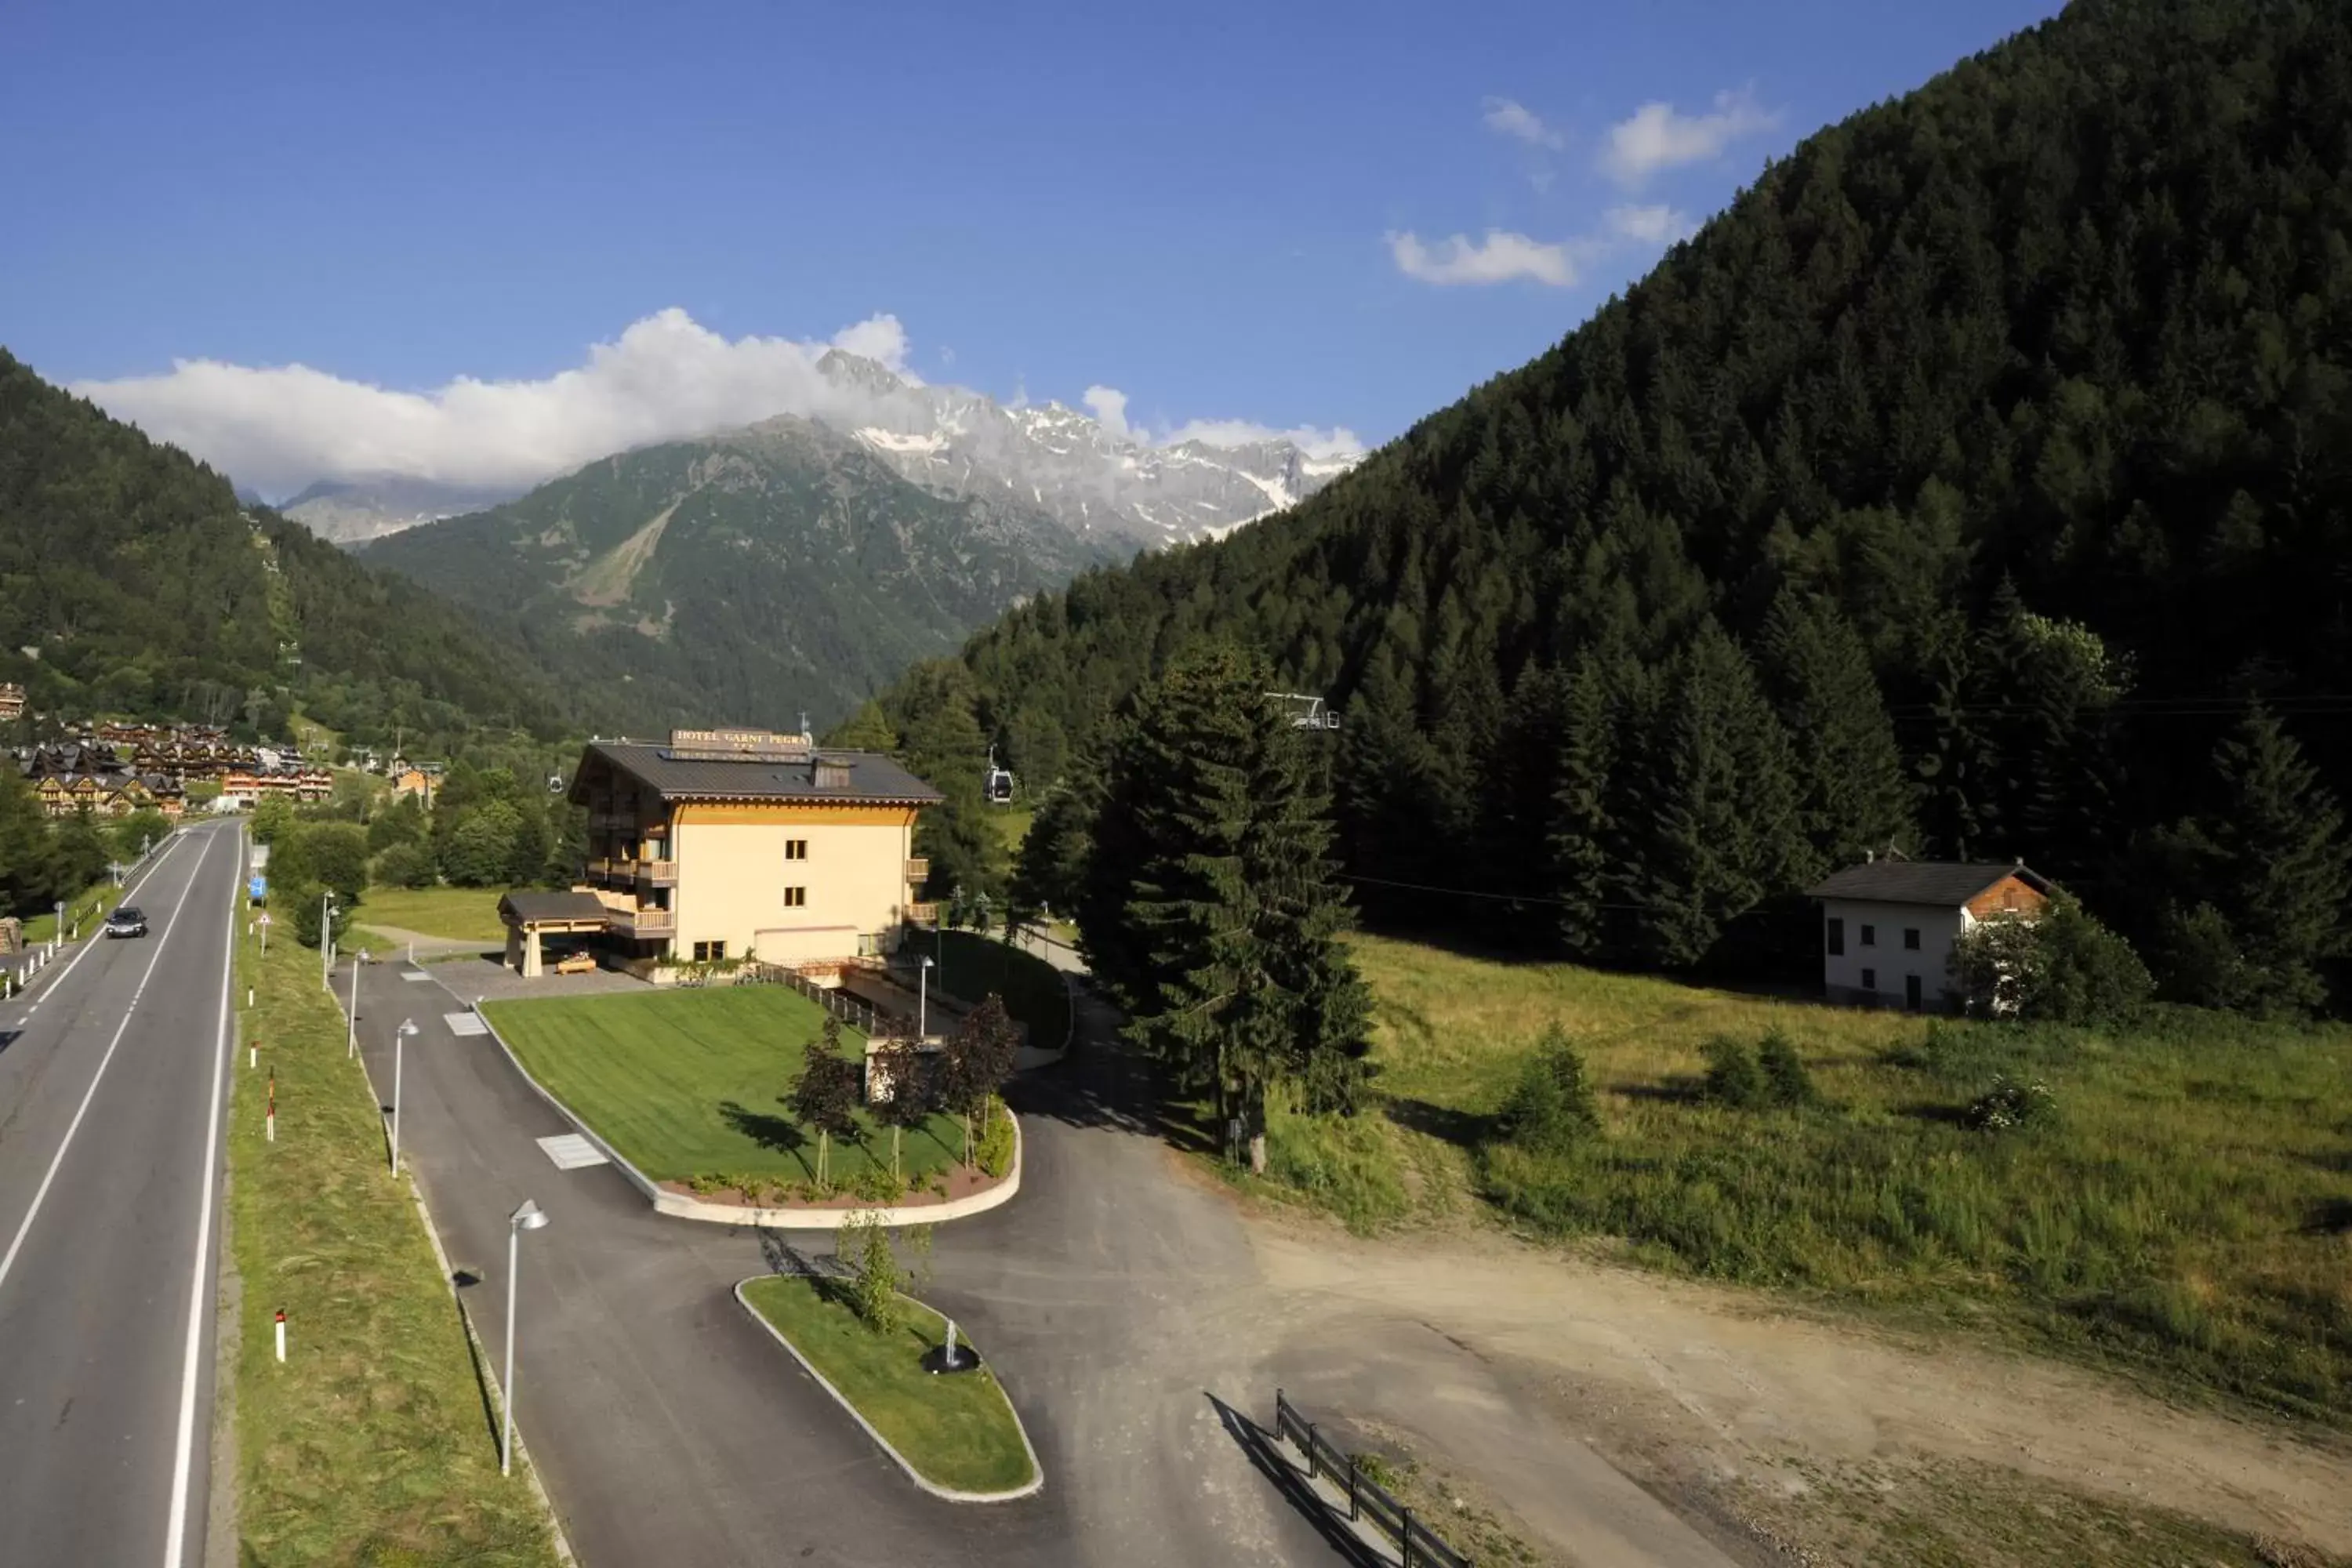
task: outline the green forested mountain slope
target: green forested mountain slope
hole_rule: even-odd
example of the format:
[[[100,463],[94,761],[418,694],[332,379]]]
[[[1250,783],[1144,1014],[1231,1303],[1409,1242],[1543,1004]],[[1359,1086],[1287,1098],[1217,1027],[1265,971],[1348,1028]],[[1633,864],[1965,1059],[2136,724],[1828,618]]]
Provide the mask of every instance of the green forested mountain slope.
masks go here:
[[[26,683],[35,708],[77,715],[105,711],[242,722],[279,736],[289,704],[356,739],[404,737],[425,746],[491,723],[553,733],[572,716],[557,692],[532,672],[517,647],[404,579],[362,566],[299,525],[239,503],[225,478],[47,383],[0,350],[0,677]]]
[[[789,416],[720,437],[658,446],[610,457],[493,510],[413,529],[363,547],[361,555],[492,614],[514,614],[550,670],[566,679],[667,692],[677,718],[791,724],[803,712],[829,723],[914,660],[949,652],[970,629],[1020,598],[1101,558],[1042,514],[978,500],[940,499],[902,479],[854,440]]]
[[[2280,899],[2326,904],[2341,942],[2341,884],[2307,877],[2293,895],[2246,882],[2259,866],[2339,863],[2212,832],[2256,791],[2285,804],[2265,822],[2326,822],[2312,784],[2352,772],[2352,9],[2286,0],[2080,0],[2060,17],[1811,139],[1641,283],[1540,358],[1474,391],[1295,510],[1211,544],[1091,574],[1012,613],[884,703],[903,731],[927,705],[971,703],[1033,784],[1051,774],[1148,670],[1203,633],[1252,642],[1346,712],[1334,760],[1344,845],[1366,904],[1381,918],[1543,929],[1580,954],[1683,965],[1721,956],[1747,913],[1832,862],[1891,840],[1942,856],[2024,857],[2074,885],[2147,945],[2207,940],[2246,960]],[[2285,725],[2224,766],[2215,748],[2255,693]],[[1395,883],[1528,895],[1519,905],[1395,888]]]

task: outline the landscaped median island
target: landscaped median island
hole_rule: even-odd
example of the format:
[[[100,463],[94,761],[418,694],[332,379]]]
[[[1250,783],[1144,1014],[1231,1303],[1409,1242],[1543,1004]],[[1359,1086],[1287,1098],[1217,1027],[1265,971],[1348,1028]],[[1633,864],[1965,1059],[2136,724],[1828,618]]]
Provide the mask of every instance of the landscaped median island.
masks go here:
[[[971,1148],[967,1160],[965,1117],[941,1110],[910,1115],[893,1125],[885,1107],[859,1102],[866,1039],[852,1028],[837,1030],[841,1088],[829,1131],[811,1124],[795,1098],[830,1020],[813,1000],[782,985],[745,985],[490,1003],[484,1013],[530,1076],[649,1181],[712,1204],[845,1209],[862,1202],[911,1206],[956,1201],[999,1184],[1011,1168],[1013,1136],[1009,1114],[992,1099],[971,1120]]]
[[[749,1279],[737,1288],[739,1298],[781,1336],[834,1394],[857,1413],[919,1480],[961,1500],[1002,1500],[1036,1490],[1043,1479],[1034,1455],[1007,1396],[985,1363],[960,1372],[932,1373],[947,1328],[941,1314],[908,1298],[898,1298],[899,1321],[885,1328],[871,1327],[856,1310],[853,1281],[806,1275],[775,1275]]]

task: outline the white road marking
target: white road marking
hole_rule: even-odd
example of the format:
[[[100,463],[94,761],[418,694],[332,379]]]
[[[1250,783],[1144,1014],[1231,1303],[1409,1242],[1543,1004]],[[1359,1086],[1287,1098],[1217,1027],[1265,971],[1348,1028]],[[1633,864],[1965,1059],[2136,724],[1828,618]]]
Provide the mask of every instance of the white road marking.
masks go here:
[[[35,1194],[26,1214],[5,1256],[0,1256],[0,1287],[4,1287],[66,1154],[153,973],[197,877],[194,871],[174,907],[162,939],[157,942],[145,972],[108,1047]],[[198,851],[197,870],[202,869],[203,851]],[[74,963],[94,948],[94,943],[75,959]]]
[[[457,1012],[444,1015],[445,1022],[455,1036],[482,1036],[488,1034],[488,1025],[478,1015],[468,1012]]]
[[[204,1182],[193,1277],[173,1483],[170,1522],[164,1558],[165,1568],[180,1568],[184,1553],[204,1318],[222,1113],[222,1098],[226,1067],[232,1045],[231,1005],[236,930],[234,897],[225,935],[223,979],[206,1139]],[[242,845],[242,825],[231,828],[232,842]],[[241,877],[233,879],[233,893],[243,891]]]
[[[609,1163],[607,1157],[581,1134],[571,1133],[539,1138],[535,1141],[559,1170],[572,1170]]]

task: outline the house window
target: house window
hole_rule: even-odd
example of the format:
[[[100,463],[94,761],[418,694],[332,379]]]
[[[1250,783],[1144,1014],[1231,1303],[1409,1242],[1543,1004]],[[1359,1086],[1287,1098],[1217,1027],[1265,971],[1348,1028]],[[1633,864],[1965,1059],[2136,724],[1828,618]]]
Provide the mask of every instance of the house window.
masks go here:
[[[792,839],[786,841],[784,857],[788,861],[803,860],[807,858],[808,843],[803,839]]]
[[[1903,942],[1904,948],[1908,951],[1919,951],[1921,946],[1921,933],[1919,928],[1905,928]]]
[[[697,963],[724,961],[727,955],[727,944],[725,941],[710,941],[693,942],[692,952],[693,961]]]
[[[1921,976],[1913,973],[1906,976],[1906,1004],[1907,1010],[1916,1013],[1923,1011],[1923,985]]]
[[[1844,955],[1845,951],[1845,924],[1843,917],[1828,917],[1825,923],[1827,954],[1833,956]]]
[[[1875,969],[1864,967],[1860,971],[1860,988],[1865,991],[1875,992]]]
[[[1860,944],[1864,947],[1873,947],[1875,943],[1875,926],[1871,923],[1863,923],[1860,927]]]
[[[806,887],[786,887],[783,890],[783,905],[787,908],[799,908],[806,906]]]

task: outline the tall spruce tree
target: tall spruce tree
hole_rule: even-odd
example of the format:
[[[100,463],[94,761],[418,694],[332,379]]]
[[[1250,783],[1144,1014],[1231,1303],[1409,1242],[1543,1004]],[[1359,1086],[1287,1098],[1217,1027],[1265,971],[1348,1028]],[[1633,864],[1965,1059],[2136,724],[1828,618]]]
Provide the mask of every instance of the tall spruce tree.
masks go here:
[[[1720,628],[1709,623],[1679,658],[1643,761],[1650,816],[1638,843],[1638,948],[1644,960],[1667,968],[1689,968],[1707,959],[1728,923],[1765,900],[1800,889],[1822,863],[1801,832],[1796,781],[1788,735],[1767,702],[1743,652]]]
[[[1603,956],[1607,949],[1609,905],[1623,869],[1616,847],[1619,836],[1614,816],[1613,782],[1619,763],[1619,717],[1609,684],[1597,658],[1587,654],[1571,669],[1562,691],[1561,736],[1549,847],[1559,909],[1557,924],[1568,954],[1591,961]]]
[[[1792,741],[1799,826],[1812,847],[1830,864],[1847,864],[1892,847],[1910,848],[1915,834],[1910,789],[1895,737],[1862,638],[1832,601],[1791,586],[1782,590],[1767,618],[1763,642],[1764,664],[1776,708]]]
[[[2188,1000],[2273,1014],[2321,1008],[2327,999],[2326,968],[2350,948],[2346,928],[2347,897],[2352,899],[2352,847],[2347,847],[2344,811],[2273,713],[2254,705],[2219,747],[2213,761],[2218,787],[2214,807],[2201,817],[2178,826],[2168,837],[2179,904],[2167,933],[2171,987]]]
[[[1295,1084],[1313,1109],[1349,1107],[1368,1043],[1369,995],[1339,939],[1349,915],[1330,865],[1328,805],[1314,788],[1303,736],[1264,695],[1270,682],[1262,662],[1226,645],[1209,645],[1174,658],[1160,679],[1141,689],[1111,752],[1088,895],[1079,913],[1088,952],[1101,952],[1139,1039],[1186,1084],[1213,1092],[1222,1121],[1239,1119],[1247,1132],[1253,1169],[1264,1169],[1266,1104],[1279,1084]]]

